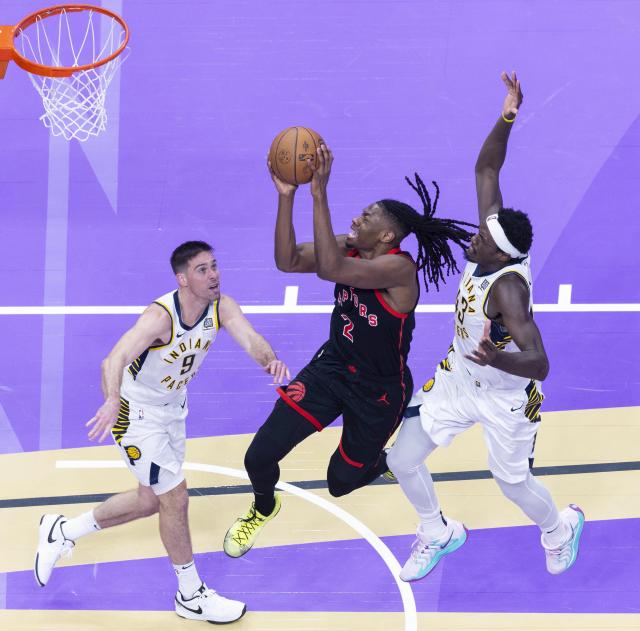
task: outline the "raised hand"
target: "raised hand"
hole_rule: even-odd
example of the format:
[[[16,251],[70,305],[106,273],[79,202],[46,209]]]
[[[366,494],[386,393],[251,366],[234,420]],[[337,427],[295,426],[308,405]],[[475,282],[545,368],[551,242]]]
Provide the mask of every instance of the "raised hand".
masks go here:
[[[501,72],[501,77],[508,91],[503,104],[502,113],[503,116],[508,119],[513,119],[517,114],[520,106],[523,100],[523,94],[521,90],[520,82],[517,78],[515,71],[510,76],[505,72]]]
[[[86,423],[86,427],[91,427],[87,437],[91,440],[99,436],[98,442],[102,442],[106,438],[116,422],[119,410],[120,404],[119,400],[115,400],[109,399],[99,408],[94,417]]]
[[[277,177],[273,169],[270,161],[267,155],[267,165],[271,178],[273,181],[277,191],[280,195],[289,196],[293,196],[297,189],[297,185],[293,185],[283,181]]]
[[[290,378],[290,372],[288,368],[283,361],[276,359],[268,363],[264,368],[265,372],[273,376],[273,384],[280,384],[284,382],[285,376],[288,381]]]
[[[317,150],[317,155],[316,160],[317,166],[314,166],[310,159],[306,160],[309,167],[313,172],[313,177],[311,181],[311,194],[314,196],[324,194],[326,190],[330,176],[333,159],[333,155],[330,149],[322,143]]]

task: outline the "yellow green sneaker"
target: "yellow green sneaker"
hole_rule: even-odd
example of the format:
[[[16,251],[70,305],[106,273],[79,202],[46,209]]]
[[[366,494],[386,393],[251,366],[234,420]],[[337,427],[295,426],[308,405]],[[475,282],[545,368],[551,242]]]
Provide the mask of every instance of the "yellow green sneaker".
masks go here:
[[[223,547],[224,551],[228,556],[236,558],[246,554],[253,546],[259,534],[265,525],[277,515],[281,507],[281,502],[279,494],[275,493],[275,507],[270,515],[265,516],[256,510],[254,501],[245,517],[241,517],[237,519],[227,532],[224,539]]]

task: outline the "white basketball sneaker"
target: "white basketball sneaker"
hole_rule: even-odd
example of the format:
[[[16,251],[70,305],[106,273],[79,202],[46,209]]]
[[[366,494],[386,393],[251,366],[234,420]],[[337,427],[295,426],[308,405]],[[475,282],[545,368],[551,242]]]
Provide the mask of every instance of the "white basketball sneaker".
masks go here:
[[[411,555],[400,572],[400,578],[404,581],[414,581],[422,578],[432,571],[443,557],[461,547],[467,539],[467,530],[461,522],[447,518],[448,533],[445,539],[426,543],[418,536],[412,547]]]
[[[204,583],[192,597],[187,599],[178,591],[175,598],[175,610],[178,616],[192,620],[205,621],[216,624],[222,624],[234,622],[242,617],[246,611],[246,605],[239,601],[228,599],[218,594],[215,590],[208,589]]]
[[[39,541],[34,566],[35,577],[39,585],[43,588],[47,583],[55,565],[61,556],[70,556],[71,551],[75,544],[72,540],[66,539],[63,534],[60,526],[66,521],[63,515],[48,514],[42,516],[39,527]]]
[[[584,512],[577,506],[572,504],[560,512],[560,519],[567,525],[570,535],[566,542],[557,547],[552,547],[545,542],[544,533],[541,537],[541,541],[545,550],[546,562],[546,566],[549,573],[556,575],[564,572],[570,568],[574,563],[578,554],[579,543],[585,520]]]

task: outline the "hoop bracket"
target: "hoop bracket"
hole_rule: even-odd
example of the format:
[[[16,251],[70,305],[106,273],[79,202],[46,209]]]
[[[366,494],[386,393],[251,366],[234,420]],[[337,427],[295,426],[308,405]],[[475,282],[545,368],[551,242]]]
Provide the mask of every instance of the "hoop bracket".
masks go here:
[[[15,26],[10,25],[6,25],[4,26],[0,26],[0,79],[4,78],[9,61],[13,60],[13,43]]]

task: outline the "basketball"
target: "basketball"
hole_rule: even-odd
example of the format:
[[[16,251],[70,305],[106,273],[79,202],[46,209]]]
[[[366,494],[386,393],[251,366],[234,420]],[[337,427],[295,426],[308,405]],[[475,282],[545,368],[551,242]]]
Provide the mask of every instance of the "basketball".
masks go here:
[[[317,158],[316,149],[324,142],[318,133],[306,127],[295,126],[287,128],[278,134],[273,141],[269,153],[269,159],[275,175],[281,180],[293,185],[308,183],[312,178],[313,174],[306,161],[310,159],[315,167]]]

